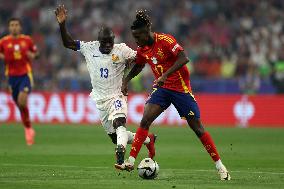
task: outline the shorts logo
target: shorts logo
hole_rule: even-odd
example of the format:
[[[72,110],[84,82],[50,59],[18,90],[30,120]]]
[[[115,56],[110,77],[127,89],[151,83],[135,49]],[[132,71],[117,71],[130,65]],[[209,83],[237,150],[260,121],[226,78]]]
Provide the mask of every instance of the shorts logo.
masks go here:
[[[194,112],[190,111],[188,115],[193,116],[195,115]]]
[[[117,110],[122,108],[122,101],[120,100],[116,100],[114,103],[115,109]]]
[[[29,88],[28,87],[24,87],[23,91],[25,92],[29,92]]]

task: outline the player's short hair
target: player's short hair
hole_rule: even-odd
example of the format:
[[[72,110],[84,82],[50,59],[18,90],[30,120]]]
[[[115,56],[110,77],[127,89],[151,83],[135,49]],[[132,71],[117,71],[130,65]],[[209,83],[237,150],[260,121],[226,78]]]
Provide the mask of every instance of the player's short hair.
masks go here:
[[[15,17],[13,17],[9,19],[8,21],[8,25],[11,24],[9,23],[13,21],[17,21],[21,24],[19,25],[22,25],[22,23],[20,19]]]
[[[140,10],[136,11],[136,18],[133,22],[131,28],[133,30],[144,27],[150,28],[151,24],[152,24],[150,18],[150,17],[146,12],[146,10]]]
[[[102,25],[98,33],[98,38],[99,38],[105,35],[108,36],[110,36],[115,37],[113,32],[111,28],[108,26],[103,25],[103,27]]]

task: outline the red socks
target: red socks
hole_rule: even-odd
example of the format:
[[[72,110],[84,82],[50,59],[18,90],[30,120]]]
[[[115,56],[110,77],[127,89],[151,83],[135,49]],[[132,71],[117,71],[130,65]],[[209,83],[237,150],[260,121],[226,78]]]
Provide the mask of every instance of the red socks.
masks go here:
[[[205,132],[200,138],[200,140],[207,151],[211,157],[215,162],[219,160],[220,158],[219,154],[218,153],[215,145],[212,138],[211,137],[209,133],[210,132]]]
[[[21,108],[20,111],[22,121],[25,127],[25,128],[29,128],[31,127],[31,123],[29,117],[29,111],[27,107],[23,108]]]
[[[136,132],[132,145],[130,153],[130,156],[134,157],[135,158],[136,158],[140,150],[143,143],[144,142],[148,135],[148,130],[146,129],[142,129],[144,128],[139,127]]]

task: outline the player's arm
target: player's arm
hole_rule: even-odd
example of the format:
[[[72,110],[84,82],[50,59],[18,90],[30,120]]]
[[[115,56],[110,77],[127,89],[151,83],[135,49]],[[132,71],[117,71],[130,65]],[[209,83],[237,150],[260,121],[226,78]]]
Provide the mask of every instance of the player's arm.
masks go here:
[[[0,59],[4,60],[5,58],[3,50],[2,41],[1,39],[0,42]]]
[[[183,66],[189,62],[189,60],[187,56],[185,55],[184,51],[180,51],[177,56],[178,57],[176,62],[160,77],[158,78],[156,82],[158,86],[162,86],[167,78],[169,76],[173,73],[178,70]]]
[[[3,53],[0,52],[0,59],[4,60],[5,57]]]
[[[138,64],[136,63],[125,78],[123,79],[121,91],[126,97],[128,94],[128,82],[133,78],[139,74],[143,69],[145,66],[145,64]]]
[[[64,47],[74,50],[77,50],[77,44],[76,42],[71,36],[68,32],[66,28],[66,24],[65,24],[67,17],[67,11],[64,6],[65,5],[60,5],[56,8],[55,13],[56,17],[60,27],[60,31]]]
[[[30,60],[33,60],[38,58],[39,57],[39,53],[36,46],[33,42],[31,38],[30,37],[29,44],[29,49],[26,54]]]
[[[137,52],[132,49],[125,44],[123,42],[121,50],[122,52],[123,58],[125,59],[126,69],[130,69],[134,64],[136,59],[136,56]]]
[[[125,77],[124,82],[127,83],[133,78],[139,74],[143,69],[145,66],[145,64],[135,64],[131,70],[130,70],[129,74]]]

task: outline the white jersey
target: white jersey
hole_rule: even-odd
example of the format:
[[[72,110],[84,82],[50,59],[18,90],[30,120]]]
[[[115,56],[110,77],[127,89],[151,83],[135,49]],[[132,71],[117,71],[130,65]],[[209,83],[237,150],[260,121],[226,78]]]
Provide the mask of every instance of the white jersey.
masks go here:
[[[136,55],[136,51],[135,51],[128,47],[125,43],[115,44],[112,50],[109,54],[102,54],[99,50],[100,43],[97,41],[86,42],[80,41],[80,49],[78,49],[84,56],[87,64],[87,68],[89,72],[91,79],[92,87],[92,91],[90,95],[95,101],[102,101],[114,97],[114,96],[122,94],[121,91],[122,81],[126,64],[125,64],[127,59],[133,59]]]

